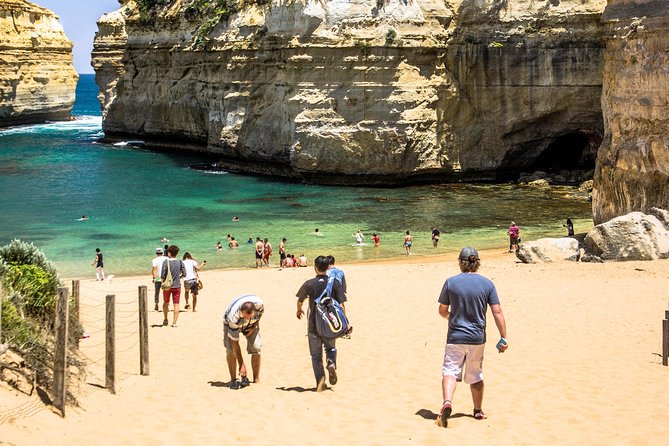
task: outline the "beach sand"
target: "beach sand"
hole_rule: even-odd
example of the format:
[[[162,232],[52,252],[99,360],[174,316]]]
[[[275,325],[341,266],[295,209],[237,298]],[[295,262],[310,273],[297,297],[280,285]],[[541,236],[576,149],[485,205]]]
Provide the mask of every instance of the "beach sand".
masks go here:
[[[295,319],[295,293],[303,281],[314,276],[313,268],[207,271],[200,273],[204,284],[196,312],[181,312],[178,328],[160,326],[163,317],[150,306],[150,376],[140,376],[136,329],[137,286],[148,285],[152,303],[150,277],[115,277],[112,283],[81,280],[82,318],[91,337],[81,341],[81,351],[97,362],[104,356],[102,322],[105,294],[117,295],[117,394],[98,387],[104,383],[104,370],[95,363],[80,396],[80,407],[68,406],[64,420],[48,409],[24,412],[0,425],[0,444],[28,445],[37,444],[129,445],[180,444],[354,444],[377,445],[400,444],[586,444],[590,445],[667,444],[669,437],[669,367],[661,366],[661,323],[669,298],[669,261],[584,264],[566,262],[536,265],[520,264],[514,256],[497,250],[481,253],[483,274],[495,282],[507,321],[509,350],[499,355],[493,347],[499,337],[490,312],[485,365],[484,421],[473,420],[469,386],[459,383],[454,400],[454,413],[446,430],[434,425],[441,402],[441,365],[448,322],[437,314],[437,297],[446,278],[459,272],[454,254],[435,258],[403,257],[393,261],[337,265],[346,272],[349,294],[347,309],[354,328],[352,339],[337,340],[339,383],[331,390],[316,394],[307,346],[306,321]],[[261,383],[236,391],[224,386],[229,381],[222,338],[222,315],[232,298],[245,293],[255,293],[266,301],[261,330],[263,341]],[[0,414],[29,400],[4,386],[0,390]]]

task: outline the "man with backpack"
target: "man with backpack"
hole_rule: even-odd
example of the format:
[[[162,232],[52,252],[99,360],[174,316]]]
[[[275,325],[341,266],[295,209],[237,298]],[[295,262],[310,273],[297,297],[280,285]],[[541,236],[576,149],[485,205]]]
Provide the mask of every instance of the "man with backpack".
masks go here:
[[[304,300],[309,299],[308,330],[308,343],[315,377],[317,385],[316,389],[319,393],[328,388],[325,382],[325,370],[323,364],[323,351],[325,350],[326,361],[330,384],[334,385],[337,381],[336,364],[336,337],[325,336],[317,331],[316,310],[316,302],[326,294],[338,303],[345,316],[345,306],[346,296],[342,285],[336,280],[329,280],[327,273],[330,264],[326,256],[318,256],[314,261],[315,277],[304,282],[296,294],[297,299],[297,307],[296,318],[301,319],[304,314],[302,308]],[[345,332],[350,332],[353,328],[347,324]],[[331,292],[327,293],[329,284]],[[347,333],[341,332],[338,336]]]

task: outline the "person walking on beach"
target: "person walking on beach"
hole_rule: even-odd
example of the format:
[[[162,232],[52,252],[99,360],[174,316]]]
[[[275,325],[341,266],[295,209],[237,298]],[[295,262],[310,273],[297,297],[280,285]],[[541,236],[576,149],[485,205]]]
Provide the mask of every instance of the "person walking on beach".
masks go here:
[[[263,259],[264,245],[260,238],[261,237],[256,237],[255,252],[256,269],[262,266]]]
[[[170,245],[167,250],[168,258],[163,264],[161,274],[161,282],[166,281],[168,270],[171,276],[172,282],[171,288],[167,290],[163,290],[163,316],[164,314],[163,326],[168,326],[168,315],[170,295],[173,303],[173,320],[172,327],[177,327],[177,322],[179,314],[179,305],[181,290],[181,277],[187,275],[183,261],[176,258],[180,249],[175,245]]]
[[[247,294],[238,297],[231,302],[224,314],[224,345],[226,349],[226,359],[231,379],[230,388],[236,390],[250,385],[239,342],[240,332],[247,340],[247,353],[251,355],[251,363],[253,375],[253,383],[260,383],[260,378],[259,374],[261,361],[260,352],[262,345],[259,323],[264,311],[263,301],[255,295]],[[237,379],[237,365],[239,368],[240,380]]]
[[[164,249],[159,247],[155,249],[156,257],[152,261],[152,275],[155,289],[154,292],[154,310],[159,312],[159,300],[162,281],[161,275],[163,262],[168,259],[164,254]]]
[[[519,245],[520,235],[519,237],[520,230],[514,221],[512,221],[506,233],[509,235],[510,244],[509,245],[509,252],[513,252],[519,250]]]
[[[562,226],[565,227],[566,227],[568,232],[567,236],[569,237],[573,237],[574,235],[574,227],[572,222],[571,219],[567,218],[566,222],[567,223]]]
[[[91,266],[95,266],[96,270],[96,281],[104,280],[105,276],[103,268],[104,267],[103,260],[103,255],[101,252],[100,248],[96,248],[95,251],[96,254]]]
[[[347,290],[345,275],[343,271],[335,266],[335,258],[331,254],[326,257],[329,266],[327,270],[327,276],[332,277],[339,282],[345,294]]]
[[[484,386],[482,369],[484,348],[486,340],[486,310],[489,305],[501,338],[497,344],[498,352],[503,353],[508,347],[506,325],[495,286],[490,280],[477,273],[480,266],[480,259],[477,250],[472,247],[464,247],[458,257],[459,266],[461,273],[446,280],[439,296],[439,314],[448,320],[448,328],[442,372],[442,383],[443,401],[440,413],[441,426],[446,427],[448,418],[452,412],[452,400],[456,385],[456,381],[462,379],[464,370],[464,380],[470,387],[474,406],[473,415],[476,420],[487,418],[482,409]]]
[[[432,229],[432,238],[433,248],[437,248],[440,238],[440,233],[439,229],[435,226],[433,226]]]
[[[185,310],[190,309],[189,298],[189,293],[192,294],[193,300],[193,304],[192,311],[195,312],[196,310],[197,299],[199,291],[198,284],[198,271],[206,264],[206,260],[200,265],[195,261],[189,252],[186,252],[182,258],[185,269],[184,284],[185,302],[186,300]]]
[[[330,385],[336,384],[338,379],[336,371],[337,355],[335,339],[322,337],[316,331],[315,312],[315,301],[327,287],[328,281],[327,273],[329,265],[328,259],[324,256],[318,256],[314,261],[315,277],[304,282],[297,293],[297,307],[296,318],[301,319],[304,314],[302,308],[304,300],[309,299],[308,328],[308,342],[317,391],[321,392],[327,388],[325,381],[325,370],[323,366],[323,353],[325,349],[326,364]],[[334,279],[331,296],[339,302],[346,315],[345,307],[346,296],[340,283]],[[353,329],[349,327],[349,332]]]
[[[404,247],[407,255],[411,255],[412,239],[412,237],[409,230],[407,230],[406,233],[403,244]]]

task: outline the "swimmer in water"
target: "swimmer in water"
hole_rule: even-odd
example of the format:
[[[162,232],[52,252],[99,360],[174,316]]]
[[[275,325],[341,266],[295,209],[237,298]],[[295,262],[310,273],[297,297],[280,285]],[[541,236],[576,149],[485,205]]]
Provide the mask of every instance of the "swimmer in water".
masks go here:
[[[314,235],[317,236],[323,236],[323,235],[319,230],[319,228],[316,228],[314,231]]]

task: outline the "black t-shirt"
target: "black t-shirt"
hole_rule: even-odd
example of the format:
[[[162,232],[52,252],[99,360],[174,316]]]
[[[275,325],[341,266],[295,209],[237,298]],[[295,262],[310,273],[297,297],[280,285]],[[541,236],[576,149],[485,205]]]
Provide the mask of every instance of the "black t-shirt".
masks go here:
[[[319,297],[327,285],[328,280],[328,276],[324,274],[322,275],[318,275],[314,278],[305,281],[297,293],[298,300],[301,302],[308,298],[309,302],[308,331],[312,333],[316,333],[315,322],[315,313],[314,309],[315,305],[315,299]],[[340,304],[346,302],[346,296],[340,283],[336,279],[334,282],[332,292],[332,297],[340,303]]]
[[[440,235],[440,231],[436,228],[434,228],[432,232],[432,236],[433,238],[441,236]]]

